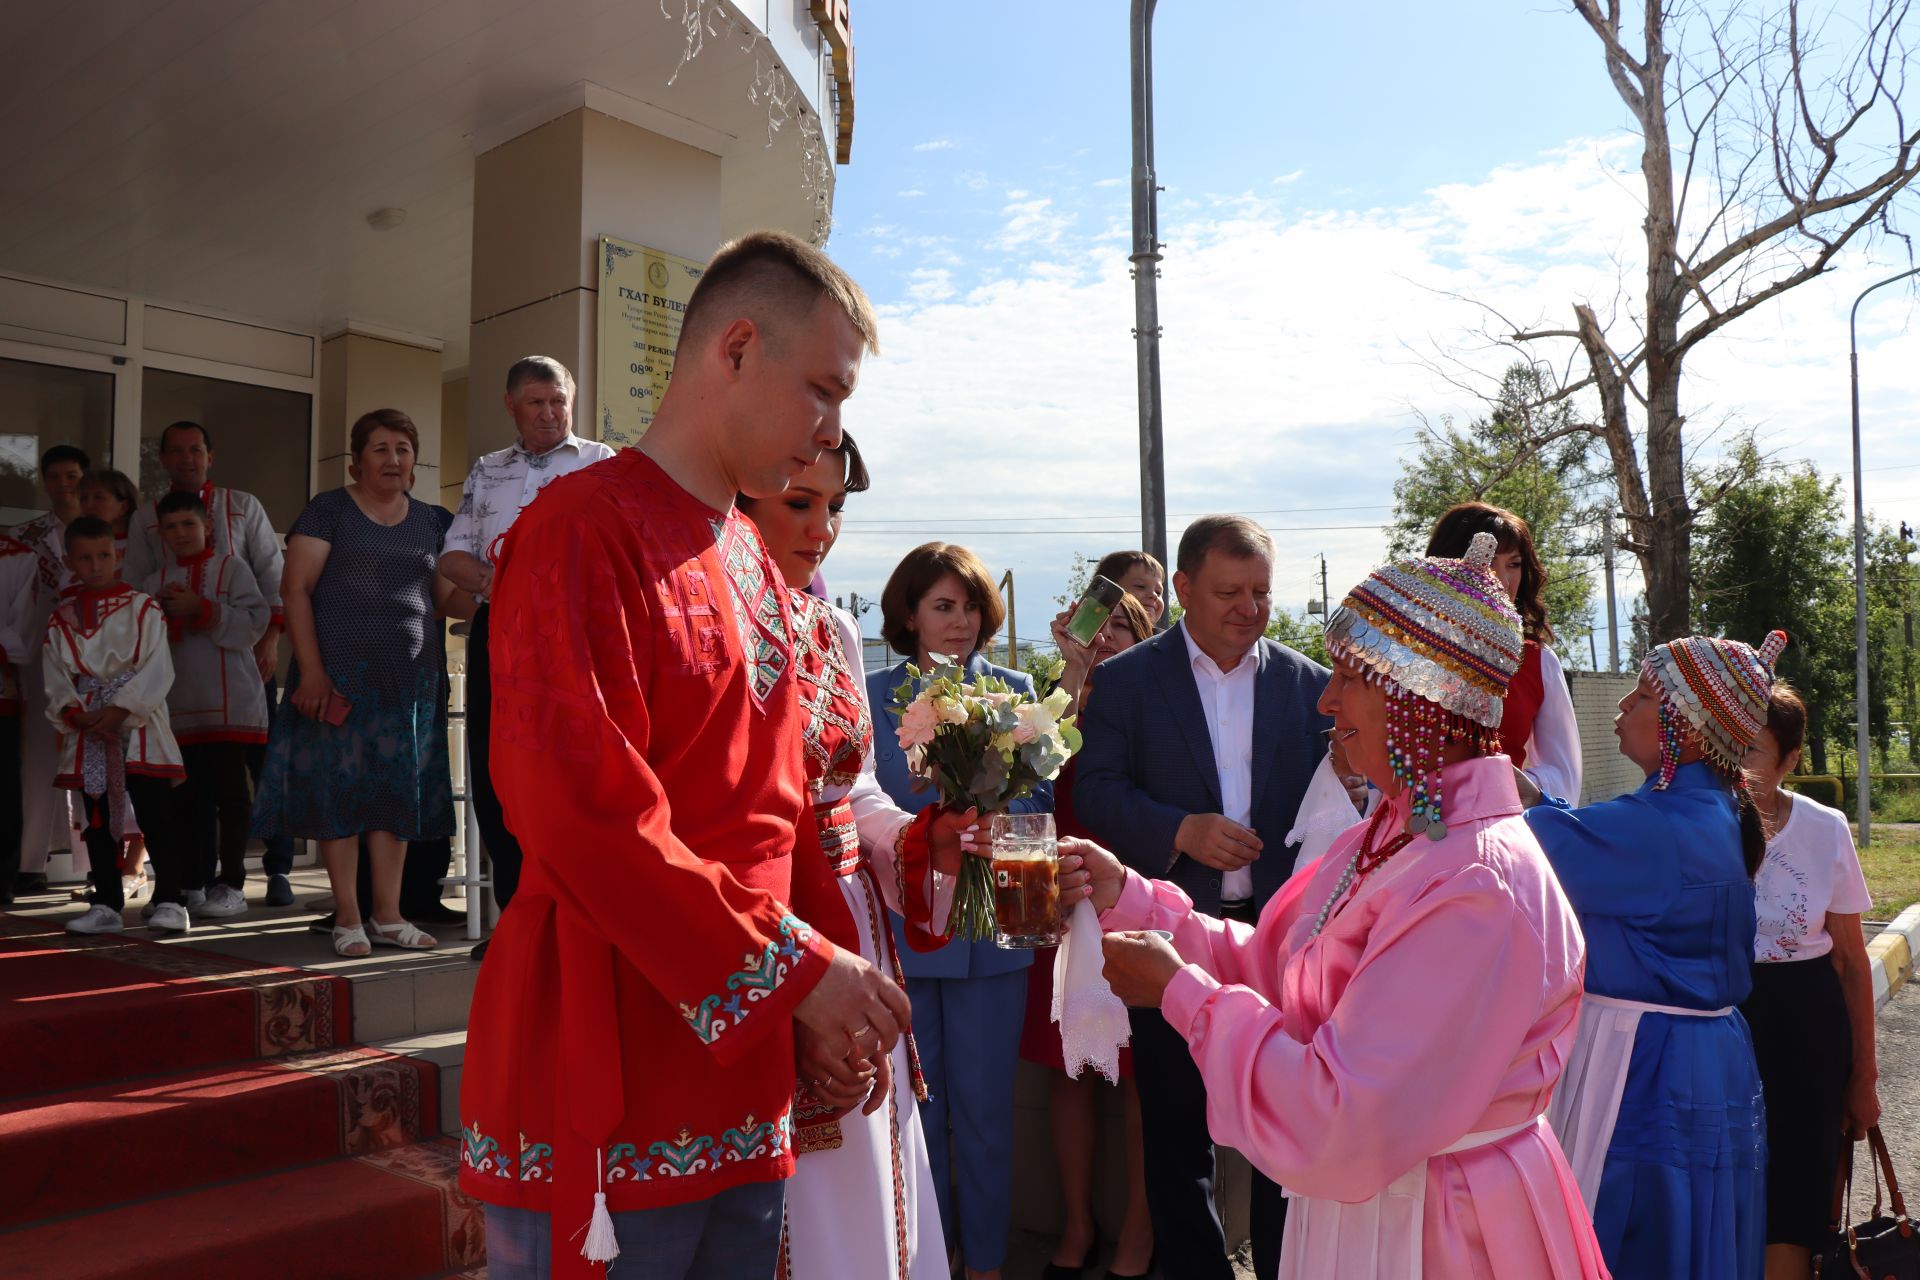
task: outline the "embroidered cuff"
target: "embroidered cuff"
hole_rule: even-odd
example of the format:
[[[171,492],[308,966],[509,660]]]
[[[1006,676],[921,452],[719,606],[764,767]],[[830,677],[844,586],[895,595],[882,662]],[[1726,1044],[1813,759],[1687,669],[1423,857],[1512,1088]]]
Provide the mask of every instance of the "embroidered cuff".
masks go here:
[[[1222,985],[1195,964],[1187,964],[1172,977],[1163,992],[1160,1008],[1163,1018],[1173,1030],[1191,1043],[1193,1025],[1203,1005]]]
[[[273,605],[270,612],[269,629],[285,630],[285,616],[283,608],[278,605]]]

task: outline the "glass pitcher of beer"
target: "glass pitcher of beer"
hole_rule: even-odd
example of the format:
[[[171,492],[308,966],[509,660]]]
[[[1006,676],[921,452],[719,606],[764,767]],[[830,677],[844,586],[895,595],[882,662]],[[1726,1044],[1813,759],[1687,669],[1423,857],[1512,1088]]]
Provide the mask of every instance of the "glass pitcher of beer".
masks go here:
[[[1030,949],[1058,944],[1063,932],[1059,899],[1058,848],[1052,814],[994,814],[988,821],[994,891],[996,945],[1005,949]]]

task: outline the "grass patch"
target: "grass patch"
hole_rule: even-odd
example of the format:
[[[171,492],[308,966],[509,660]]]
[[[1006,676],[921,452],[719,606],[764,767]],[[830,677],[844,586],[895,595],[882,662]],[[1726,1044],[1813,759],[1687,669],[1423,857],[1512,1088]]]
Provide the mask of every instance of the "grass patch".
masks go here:
[[[1907,907],[1920,900],[1920,828],[1897,828],[1875,823],[1871,847],[1860,851],[1863,870],[1874,901],[1867,915],[1876,920],[1891,920]]]

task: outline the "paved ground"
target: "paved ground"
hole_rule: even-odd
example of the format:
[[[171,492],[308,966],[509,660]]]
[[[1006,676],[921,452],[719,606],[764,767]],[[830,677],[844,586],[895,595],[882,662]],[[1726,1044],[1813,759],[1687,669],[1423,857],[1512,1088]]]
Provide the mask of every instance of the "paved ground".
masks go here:
[[[1910,1202],[1920,1202],[1920,989],[1910,980],[1880,1012],[1876,1028],[1881,1100],[1883,1111],[1881,1126],[1895,1160],[1896,1172]]]

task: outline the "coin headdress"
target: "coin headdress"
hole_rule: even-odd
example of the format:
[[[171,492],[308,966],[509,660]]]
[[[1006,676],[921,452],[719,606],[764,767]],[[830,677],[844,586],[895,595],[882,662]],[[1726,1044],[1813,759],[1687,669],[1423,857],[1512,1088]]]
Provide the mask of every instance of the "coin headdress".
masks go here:
[[[1492,533],[1476,533],[1464,558],[1410,557],[1377,568],[1347,595],[1329,620],[1325,634],[1329,655],[1358,665],[1387,695],[1389,758],[1395,777],[1414,794],[1407,830],[1438,840],[1445,836],[1440,758],[1449,741],[1474,741],[1483,752],[1497,753],[1505,692],[1520,663],[1524,643],[1521,619],[1490,566],[1498,545]]]
[[[1775,661],[1789,641],[1784,631],[1774,630],[1757,649],[1740,641],[1698,636],[1685,637],[1655,647],[1643,661],[1641,672],[1660,686],[1660,761],[1655,790],[1663,790],[1670,786],[1682,748],[1689,735],[1699,738],[1708,759],[1717,767],[1739,779],[1742,759],[1765,726]]]

